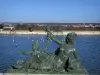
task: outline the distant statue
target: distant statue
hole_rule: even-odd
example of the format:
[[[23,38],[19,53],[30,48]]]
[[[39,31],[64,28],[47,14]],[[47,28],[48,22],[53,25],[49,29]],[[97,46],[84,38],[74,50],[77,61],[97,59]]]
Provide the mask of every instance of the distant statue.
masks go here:
[[[32,32],[32,28],[33,27],[29,26],[29,31]]]

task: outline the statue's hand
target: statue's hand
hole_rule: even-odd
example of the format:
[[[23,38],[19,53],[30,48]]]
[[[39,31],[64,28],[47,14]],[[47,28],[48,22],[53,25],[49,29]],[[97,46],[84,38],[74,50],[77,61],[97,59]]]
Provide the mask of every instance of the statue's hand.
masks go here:
[[[46,26],[45,31],[50,32],[50,27],[48,26]]]

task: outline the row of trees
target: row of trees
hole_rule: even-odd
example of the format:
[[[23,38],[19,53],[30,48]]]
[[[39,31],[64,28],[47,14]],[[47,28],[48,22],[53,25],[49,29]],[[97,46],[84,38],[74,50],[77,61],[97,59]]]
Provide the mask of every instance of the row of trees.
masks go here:
[[[95,31],[100,30],[100,27],[71,27],[73,26],[69,27],[65,26],[61,26],[55,25],[57,26],[50,26],[50,29],[54,31],[58,31],[69,30],[86,30],[93,31],[94,30]],[[32,31],[37,30],[45,30],[45,28],[46,26],[32,25],[28,26],[30,25],[16,25],[15,28],[17,30],[28,30],[31,26]]]
[[[49,25],[51,30],[56,31],[70,30],[85,30],[94,31],[92,30],[96,31],[94,30],[100,30],[100,27],[77,27],[69,26],[55,25]],[[22,24],[23,25],[19,24],[15,24],[17,25],[13,25],[15,30],[28,30],[32,31],[39,30],[45,30],[46,25],[34,25]],[[4,27],[1,23],[0,26],[1,29]]]

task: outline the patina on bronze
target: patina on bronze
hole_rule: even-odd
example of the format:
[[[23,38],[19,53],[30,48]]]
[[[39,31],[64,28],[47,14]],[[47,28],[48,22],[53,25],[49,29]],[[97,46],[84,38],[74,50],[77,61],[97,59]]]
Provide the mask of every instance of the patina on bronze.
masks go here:
[[[40,52],[39,41],[34,41],[32,44],[32,50],[31,50],[27,52],[23,51],[21,53],[25,55],[29,54],[30,56],[31,54],[31,58],[29,60],[23,61],[23,60],[15,65],[12,65],[12,68],[7,72],[19,73],[17,72],[27,73],[25,72],[30,73],[40,73],[45,74],[43,73],[54,74],[87,74],[87,72],[83,66],[81,65],[81,61],[76,49],[75,50],[75,45],[74,45],[76,37],[77,37],[77,34],[73,32],[71,32],[67,34],[65,39],[64,41],[60,41],[56,39],[56,36],[54,36],[49,27],[46,27],[45,31],[47,32],[47,42],[45,48],[41,51]],[[50,44],[50,40],[53,40],[55,43],[59,45],[59,46],[56,51],[52,53],[48,53],[45,51],[47,51]]]

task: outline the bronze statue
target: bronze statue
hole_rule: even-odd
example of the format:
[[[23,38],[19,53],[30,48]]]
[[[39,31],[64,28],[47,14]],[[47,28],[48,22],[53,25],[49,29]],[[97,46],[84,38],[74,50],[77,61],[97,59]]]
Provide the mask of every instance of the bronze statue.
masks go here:
[[[58,50],[54,52],[57,52],[55,54],[59,57],[58,60],[58,61],[62,61],[62,65],[61,64],[60,69],[61,67],[62,66],[62,70],[64,67],[65,71],[70,72],[68,71],[76,70],[76,67],[78,69],[79,68],[80,58],[78,55],[76,50],[75,47],[74,43],[77,35],[76,34],[75,32],[68,33],[65,39],[65,41],[61,41],[57,40],[53,34],[51,32],[49,28],[48,26],[47,30],[47,34],[49,38],[61,46],[57,49]],[[78,65],[76,66],[78,67],[73,66],[73,65],[76,61]],[[75,59],[74,60],[73,62],[72,59],[73,55]]]
[[[17,72],[15,71],[13,70],[18,70],[16,71],[19,72],[20,72],[20,68],[22,72],[37,73],[59,73],[57,74],[62,73],[67,73],[65,74],[71,73],[69,74],[78,73],[84,73],[82,74],[86,73],[85,74],[87,73],[81,65],[80,63],[80,61],[81,63],[80,58],[75,48],[75,44],[74,46],[75,40],[77,36],[75,32],[68,33],[65,39],[65,41],[60,41],[56,39],[56,35],[55,37],[52,32],[51,32],[49,27],[46,27],[45,31],[47,32],[47,40],[45,48],[41,51],[40,52],[39,41],[34,41],[32,44],[32,50],[25,52],[26,51],[22,51],[22,54],[26,55],[27,54],[31,55],[31,58],[28,60],[21,62],[21,65],[23,66],[18,65],[16,66],[12,66],[13,69],[12,70],[14,71],[11,72]],[[50,40],[52,40],[59,45],[59,46],[55,52],[51,53],[47,53],[46,51],[47,51],[50,44]]]

